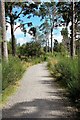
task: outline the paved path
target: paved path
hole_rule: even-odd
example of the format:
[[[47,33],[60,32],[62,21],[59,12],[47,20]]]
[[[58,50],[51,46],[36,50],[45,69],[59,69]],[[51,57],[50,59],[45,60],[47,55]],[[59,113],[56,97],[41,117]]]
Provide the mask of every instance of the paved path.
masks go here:
[[[71,111],[73,110],[68,101],[63,95],[64,91],[58,87],[54,81],[52,79],[54,78],[50,77],[49,71],[47,70],[46,63],[42,63],[42,64],[35,65],[29,68],[28,69],[25,73],[21,81],[20,82],[20,86],[16,93],[13,95],[11,97],[7,104],[3,109],[3,118],[53,118],[57,120],[61,120],[67,118],[70,120],[71,115],[72,113]]]

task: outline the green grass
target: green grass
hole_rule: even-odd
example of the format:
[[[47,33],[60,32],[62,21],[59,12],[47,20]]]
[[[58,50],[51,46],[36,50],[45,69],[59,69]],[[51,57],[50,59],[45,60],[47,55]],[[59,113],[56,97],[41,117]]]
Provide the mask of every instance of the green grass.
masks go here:
[[[79,67],[78,64],[79,66],[78,62],[78,58],[76,57],[73,59],[69,58],[71,57],[66,57],[59,54],[59,56],[57,53],[56,57],[54,54],[53,57],[50,57],[48,63],[48,67],[51,73],[55,79],[57,81],[58,81],[59,84],[65,88],[66,88],[69,94],[69,98],[75,103],[79,105],[77,106],[80,106],[80,81],[79,76],[80,72],[78,68]]]
[[[34,65],[35,64],[37,64],[47,60],[47,55],[40,55],[40,57],[36,57],[36,56],[33,57],[21,56],[21,60],[27,62],[28,62]]]
[[[3,62],[2,65],[2,90],[4,90],[10,85],[15,83],[15,81],[19,80],[22,76],[23,72],[24,74],[25,68],[24,69],[23,64],[20,59],[16,57],[17,58],[13,57],[10,57],[8,63]]]
[[[1,80],[2,84],[2,89],[0,95],[0,107],[1,105],[1,104],[5,104],[7,101],[10,95],[15,92],[17,87],[18,87],[18,82],[21,78],[26,69],[31,65],[30,63],[22,61],[17,57],[9,57],[9,59],[8,63],[5,63],[3,60],[2,67],[2,73],[1,71],[2,75],[2,82]]]
[[[2,94],[0,96],[1,100],[0,98],[0,107],[3,108],[1,107],[5,106],[6,102],[8,101],[10,96],[16,92],[18,87],[19,87],[19,82],[18,81],[16,82],[12,85],[8,86],[3,92],[2,90]]]
[[[16,93],[17,88],[19,84],[19,82],[18,82],[21,78],[26,69],[30,66],[36,64],[43,62],[45,58],[44,56],[40,56],[42,57],[28,58],[27,57],[27,62],[25,59],[21,60],[17,57],[9,57],[9,59],[8,63],[5,63],[3,60],[2,67],[2,71],[1,73],[3,77],[2,84],[2,93],[0,95],[0,106],[2,105],[4,106],[8,100],[9,99],[9,95],[10,97],[15,91]]]

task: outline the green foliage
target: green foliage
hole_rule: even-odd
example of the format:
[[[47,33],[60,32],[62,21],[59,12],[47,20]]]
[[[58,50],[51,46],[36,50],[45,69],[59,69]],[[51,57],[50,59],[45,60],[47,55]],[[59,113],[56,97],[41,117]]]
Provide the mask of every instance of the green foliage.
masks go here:
[[[60,43],[59,45],[58,43],[58,49],[57,47],[58,51],[59,52],[61,53],[61,55],[65,56],[69,55],[69,53],[67,49],[63,44],[64,43]]]
[[[25,69],[23,66],[23,64],[20,60],[20,59],[16,57],[12,58],[14,57],[10,57],[8,63],[5,63],[3,60],[2,67],[2,77],[3,75],[2,80],[2,90],[6,89],[8,86],[15,83],[15,81],[20,79]]]
[[[11,41],[9,41],[8,43],[7,41],[8,53],[8,54],[12,54],[12,48]]]
[[[58,42],[55,38],[54,41],[54,51],[58,52]]]
[[[46,61],[47,57],[43,55],[39,56],[41,57],[24,57],[23,56],[22,61],[17,57],[9,57],[9,59],[8,63],[7,63],[3,61],[2,64],[2,77],[3,75],[2,80],[2,90],[4,90],[9,86],[15,84],[16,81],[20,79],[23,73],[27,67],[33,64],[33,65],[39,63],[44,62],[42,61]]]
[[[54,49],[53,47],[54,53],[53,54],[55,55],[57,53],[59,57],[59,53],[60,54],[64,56],[70,55],[69,54],[69,53],[67,49],[64,45],[63,43],[58,43],[56,39],[54,43]]]
[[[37,64],[43,62],[43,57],[34,57],[36,58],[32,58],[32,62],[33,64]]]
[[[29,32],[27,31],[26,30],[26,24],[29,28],[30,27],[32,26],[32,22],[27,22],[25,23],[23,19],[24,19],[25,15],[26,16],[28,20],[29,19],[32,17],[33,14],[33,17],[36,11],[37,8],[38,10],[38,4],[35,4],[35,1],[34,3],[28,2],[24,2],[23,4],[20,2],[11,2],[13,3],[9,2],[7,3],[6,1],[5,3],[5,12],[6,22],[10,24],[11,28],[11,37],[12,51],[12,55],[15,56],[16,54],[16,43],[14,42],[16,42],[14,38],[15,38],[14,32],[15,32],[17,28],[18,28],[22,29],[21,30],[24,34],[24,36],[26,36],[26,32]],[[13,31],[14,26],[15,25],[17,25],[14,30]],[[7,24],[6,27],[6,31],[8,27],[8,26]],[[17,23],[18,21],[20,25],[18,25],[17,24]],[[22,16],[22,17],[19,16],[23,15]],[[18,10],[19,8],[19,12]]]
[[[66,38],[68,38],[68,32],[67,28],[63,28],[61,32],[61,35],[65,37]]]
[[[29,58],[29,56],[33,57],[36,56],[40,56],[42,52],[40,43],[32,41],[33,42],[27,43],[19,47],[18,48],[18,54],[22,56],[28,56]]]
[[[56,79],[59,83],[67,89],[69,93],[69,97],[73,100],[72,101],[76,102],[77,100],[77,103],[80,99],[80,83],[79,76],[80,72],[79,74],[80,71],[78,69],[79,65],[78,67],[78,60],[76,57],[73,61],[71,58],[63,57],[59,56],[61,57],[56,57],[56,62],[57,60],[56,64],[54,61],[53,63],[54,59],[55,58],[51,59],[52,60],[48,62],[48,66],[52,74]]]

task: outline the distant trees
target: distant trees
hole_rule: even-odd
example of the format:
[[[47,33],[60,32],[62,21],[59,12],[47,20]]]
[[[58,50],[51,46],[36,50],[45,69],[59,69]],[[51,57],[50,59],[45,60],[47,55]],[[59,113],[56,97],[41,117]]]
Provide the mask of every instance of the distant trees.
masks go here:
[[[42,18],[40,19],[44,21],[43,24],[43,26],[45,22],[47,19],[49,26],[48,30],[50,31],[48,31],[50,34],[51,43],[50,41],[51,44],[51,51],[53,54],[53,38],[54,38],[53,34],[53,30],[58,28],[59,27],[65,26],[64,20],[63,20],[62,16],[62,12],[59,12],[58,10],[60,6],[58,7],[56,3],[54,2],[44,2],[40,5],[39,10],[39,16]],[[46,30],[47,30],[46,26],[45,29]]]
[[[57,21],[57,15],[56,6],[55,2],[45,2],[41,4],[39,8],[39,15],[41,18],[42,21],[44,19],[45,21],[41,26],[41,28],[43,24],[43,29],[44,27],[45,29],[50,31],[48,31],[51,35],[51,52],[53,52],[53,35],[52,31],[53,33],[53,28],[56,27]],[[46,22],[47,20],[48,26],[48,30],[44,25]],[[46,30],[46,32],[47,32],[47,31]]]
[[[32,56],[30,57],[39,56],[41,55],[41,44],[35,41],[33,41],[28,43],[21,45],[23,46],[18,47],[18,55],[23,56],[28,56],[26,57]]]
[[[26,31],[27,32],[32,35],[36,39],[34,40],[38,40],[43,37],[43,41],[46,41],[46,51],[52,50],[50,51],[53,52],[53,29],[58,27],[64,26],[66,22],[66,25],[67,27],[70,21],[72,22],[71,29],[71,40],[70,44],[71,52],[71,56],[74,57],[75,51],[75,42],[76,36],[75,32],[79,30],[78,29],[77,25],[80,19],[80,16],[78,15],[80,11],[78,9],[80,6],[80,2],[78,3],[75,2],[74,5],[72,1],[71,3],[65,2],[58,2],[58,4],[54,2],[46,2],[40,3],[39,7],[38,4],[39,3],[33,2],[35,3],[23,2],[23,4],[20,2],[6,2],[5,4],[6,10],[5,8],[6,16],[6,23],[9,23],[11,27],[11,35],[12,55],[15,56],[16,54],[16,42],[15,38],[14,33],[18,27],[19,28],[24,32],[24,35],[26,35]],[[37,35],[37,30],[35,26],[33,26],[32,22],[24,22],[24,17],[26,16],[27,19],[30,19],[33,15],[39,16],[42,22],[42,23],[39,27],[39,28],[41,32],[38,34]],[[63,28],[61,33],[62,33],[63,36],[65,41],[65,43],[68,38],[68,32],[66,28]],[[51,49],[48,48],[50,48],[49,41],[49,36],[51,35],[50,39],[51,39],[50,45],[51,43]],[[29,28],[30,26],[30,30],[28,32],[26,29],[26,24]],[[3,46],[6,46],[5,49],[6,50],[7,50],[7,46],[6,43],[5,41]],[[19,24],[14,30],[14,24],[15,26],[18,22]],[[57,44],[56,40],[54,44],[54,45]],[[2,28],[4,28],[5,24],[5,22],[3,26]],[[5,51],[6,55],[7,57],[7,51]],[[9,26],[6,26],[6,30],[7,28]],[[3,11],[2,14],[4,13],[5,14]],[[4,21],[5,20],[1,21],[4,22]],[[6,35],[2,36],[5,37],[5,36]]]
[[[62,28],[61,33],[61,34],[63,37],[63,38],[62,42],[65,48],[65,49],[69,51],[70,49],[70,38],[68,36],[68,29],[66,28]]]
[[[42,33],[42,34],[44,41],[46,48],[45,46],[46,50],[45,49],[46,52],[50,51],[49,48],[49,39],[50,29],[51,29],[47,19],[46,18],[45,16],[45,20],[39,27],[39,28]],[[52,46],[52,48],[53,48],[53,47]]]
[[[58,48],[59,44],[57,40],[55,38],[54,40],[54,51],[58,52],[60,50]]]

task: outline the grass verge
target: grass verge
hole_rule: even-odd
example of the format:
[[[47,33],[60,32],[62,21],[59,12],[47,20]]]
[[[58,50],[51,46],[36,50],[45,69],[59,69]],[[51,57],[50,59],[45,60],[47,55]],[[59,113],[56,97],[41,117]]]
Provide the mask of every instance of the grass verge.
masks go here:
[[[17,57],[9,57],[9,59],[8,63],[3,62],[2,67],[2,74],[3,78],[2,83],[2,94],[0,94],[0,107],[3,107],[9,99],[9,98],[12,94],[16,92],[16,91],[19,86],[19,81],[22,77],[22,76],[25,71],[29,66],[43,62],[45,59],[45,57],[43,56],[39,57],[33,58],[28,58],[26,62],[26,60],[21,60]]]
[[[8,63],[5,63],[3,60],[2,67],[2,90],[0,96],[0,107],[3,107],[6,103],[11,95],[12,93],[13,95],[14,91],[15,93],[19,85],[19,80],[22,78],[23,74],[28,67],[32,65],[30,62],[21,61],[18,57],[9,57],[9,59]]]
[[[0,107],[3,108],[9,99],[10,96],[17,91],[17,89],[19,86],[19,82],[18,81],[16,82],[12,85],[8,86],[3,92],[2,90],[2,94],[0,96],[1,97],[0,102]]]
[[[68,94],[68,96],[70,99],[79,110],[80,108],[80,78],[79,80],[80,71],[78,69],[79,65],[78,67],[78,58],[71,59],[70,57],[60,56],[62,55],[57,55],[56,57],[54,56],[50,58],[49,59],[48,63],[48,67],[52,75],[55,79],[60,85],[60,86],[65,88],[67,90]]]

